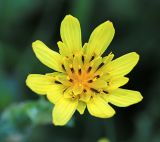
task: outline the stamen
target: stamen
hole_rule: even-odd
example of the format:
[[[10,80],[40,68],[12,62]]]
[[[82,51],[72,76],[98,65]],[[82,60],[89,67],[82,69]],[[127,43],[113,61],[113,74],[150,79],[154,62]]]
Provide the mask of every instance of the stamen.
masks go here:
[[[96,57],[93,55],[90,60],[90,62]]]
[[[90,65],[87,71],[89,73],[91,71],[92,67]]]
[[[79,75],[81,75],[82,71],[81,72],[81,67],[78,71]]]
[[[63,90],[63,95],[65,92],[65,91],[69,88],[67,88]]]
[[[55,79],[55,83],[58,84],[62,84],[62,83],[56,80]]]
[[[72,68],[74,67],[70,68],[72,73],[74,73],[74,68]]]
[[[96,93],[99,93],[99,91],[93,88],[90,88],[90,90]]]
[[[62,64],[62,67],[65,72],[66,70],[64,64]]]
[[[107,94],[108,94],[108,91],[103,90],[104,93]]]
[[[85,89],[82,91],[85,93],[88,91]]]
[[[73,82],[73,79],[69,79],[70,82]]]
[[[98,66],[97,70],[101,68],[104,64],[103,62]]]
[[[82,61],[84,64],[84,55],[82,55]]]
[[[100,78],[100,75],[96,75],[95,78],[98,78],[96,79]]]
[[[88,83],[92,83],[94,81],[92,80],[88,80]]]

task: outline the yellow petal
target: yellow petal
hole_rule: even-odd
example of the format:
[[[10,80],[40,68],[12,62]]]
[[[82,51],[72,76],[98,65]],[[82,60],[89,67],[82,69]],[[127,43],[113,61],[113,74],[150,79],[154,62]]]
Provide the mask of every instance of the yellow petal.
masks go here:
[[[109,83],[108,90],[114,90],[126,84],[129,80],[129,78],[125,77],[119,77],[117,78],[112,78]]]
[[[75,55],[73,59],[73,63],[72,66],[74,70],[74,73],[78,75],[81,74],[82,68],[81,70],[82,64],[81,56],[77,55]]]
[[[64,89],[65,91],[65,86],[61,85],[53,85],[47,92],[47,97],[49,101],[55,104],[56,104],[57,101],[62,97],[63,93]]]
[[[85,109],[86,107],[86,103],[85,103],[81,101],[79,101],[77,108],[78,111],[81,115],[84,114]]]
[[[137,53],[133,52],[129,53],[118,58],[114,60],[107,65],[106,64],[105,71],[109,73],[110,73],[111,76],[122,76],[128,74],[134,67],[137,63],[139,59],[139,55]]]
[[[98,79],[94,81],[90,84],[91,89],[92,88],[98,89],[102,88],[106,88],[108,86],[106,81],[105,81],[101,79]]]
[[[55,125],[59,125],[60,126],[64,125],[69,121],[76,110],[77,108],[78,102],[75,98],[75,100],[63,98],[61,98],[55,105],[54,109],[53,110],[53,122]]]
[[[28,75],[28,76],[26,80],[26,83],[29,88],[36,93],[41,95],[45,95],[47,92],[52,86],[54,82],[54,78],[50,76],[37,74],[32,74]]]
[[[117,89],[109,94],[108,99],[108,101],[115,105],[120,107],[124,107],[140,102],[143,98],[140,92],[131,90],[123,89],[119,89],[121,88]]]
[[[103,63],[108,64],[111,60],[112,62],[113,57],[114,59],[114,54],[111,52],[110,54],[104,57],[103,58]]]
[[[59,48],[59,53],[64,56],[67,56],[68,54],[68,50],[63,42],[59,41],[58,40],[57,44]]]
[[[56,77],[61,75],[63,73],[58,72],[54,72],[52,73],[47,73],[44,75],[50,76],[56,78]]]
[[[94,53],[97,55],[102,55],[106,49],[108,47],[114,36],[115,31],[113,25],[110,21],[107,21],[103,23],[102,24],[95,28],[91,35],[87,46],[86,51],[87,56],[91,57]]]
[[[65,98],[69,98],[67,99],[71,98],[70,99],[76,96],[74,95],[72,89],[73,91],[73,87],[71,86],[72,87],[68,87],[64,92],[63,98],[64,97]]]
[[[79,50],[82,50],[81,32],[80,24],[77,18],[74,17],[70,15],[66,15],[61,24],[61,26],[60,31],[62,40],[66,47],[67,47],[68,53],[69,54],[71,55],[71,53],[79,52]]]
[[[108,104],[107,103],[105,100],[100,97],[101,96],[95,95],[97,96],[93,96],[92,100],[91,98],[90,100],[87,104],[87,107],[90,114],[96,117],[103,118],[107,118],[112,117],[115,113],[114,109]]]
[[[74,90],[72,90],[75,95],[81,94],[83,90],[83,86],[81,85],[75,85],[75,87],[74,85],[72,89]]]
[[[100,57],[95,58],[94,60],[90,62],[92,68],[90,72],[90,73],[94,73],[98,68],[102,62],[102,57],[98,56]]]
[[[42,42],[38,40],[34,42],[33,41],[32,46],[34,51],[37,58],[45,65],[54,70],[58,71],[63,72],[62,65],[61,67],[61,62],[62,58],[61,55],[54,51],[50,49]]]
[[[87,92],[80,94],[80,101],[82,101],[86,103],[90,100],[92,93],[92,92],[88,90]]]

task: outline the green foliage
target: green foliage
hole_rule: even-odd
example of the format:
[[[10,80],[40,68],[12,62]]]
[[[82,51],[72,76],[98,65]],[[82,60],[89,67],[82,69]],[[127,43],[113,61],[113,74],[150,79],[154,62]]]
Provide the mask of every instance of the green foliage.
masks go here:
[[[11,123],[16,126],[20,127],[20,129],[22,125],[25,126],[30,125],[28,124],[37,125],[47,124],[51,123],[52,105],[47,101],[43,99],[39,99],[38,101],[31,101],[23,102],[18,104],[18,103],[13,104],[7,108],[6,109],[2,114],[1,116],[1,120],[2,124]]]
[[[5,111],[1,114],[0,125],[0,136],[2,136],[6,135],[6,137],[7,137],[14,132],[21,134],[24,134],[28,132],[28,130],[36,126],[39,125],[51,124],[53,122],[51,121],[52,115],[51,117],[52,112],[52,108],[53,106],[47,101],[42,98],[43,99],[41,99],[37,101],[29,101],[21,103],[18,104],[18,103],[13,104],[4,110]],[[1,137],[0,138],[2,139]]]

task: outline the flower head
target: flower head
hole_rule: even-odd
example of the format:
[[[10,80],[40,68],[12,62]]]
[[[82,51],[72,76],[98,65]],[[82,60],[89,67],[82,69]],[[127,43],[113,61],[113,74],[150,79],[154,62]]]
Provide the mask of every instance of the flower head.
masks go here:
[[[38,40],[32,43],[34,52],[37,57],[42,63],[55,71],[52,73],[48,73],[44,75],[36,74],[30,74],[27,78],[26,83],[29,88],[35,92],[40,95],[47,95],[47,98],[55,105],[53,111],[53,123],[56,125],[65,125],[70,119],[76,110],[81,114],[83,114],[87,106],[87,108],[90,114],[96,117],[103,118],[107,118],[112,117],[115,113],[115,111],[108,103],[121,107],[125,107],[137,103],[142,100],[141,92],[129,90],[118,88],[127,83],[129,79],[125,77],[133,68],[137,63],[139,59],[139,55],[134,52],[129,53],[123,56],[113,60],[114,55],[111,52],[108,56],[102,57],[101,56],[109,45],[113,38],[115,31],[113,25],[110,21],[107,21],[95,28],[91,35],[87,44],[86,42],[82,48],[82,45],[80,23],[76,18],[70,15],[66,15],[61,24],[60,31],[62,41],[57,42],[59,49],[59,53],[55,52],[50,49],[42,42]]]

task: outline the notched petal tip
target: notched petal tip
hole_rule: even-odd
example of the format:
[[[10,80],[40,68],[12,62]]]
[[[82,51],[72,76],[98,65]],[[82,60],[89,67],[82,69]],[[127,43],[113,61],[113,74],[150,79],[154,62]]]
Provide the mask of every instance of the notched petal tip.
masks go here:
[[[135,65],[138,63],[140,56],[138,53],[134,52],[131,52],[127,54],[131,56],[129,57],[131,57],[133,62],[135,62]]]
[[[61,37],[62,41],[65,45],[68,51],[68,55],[70,56],[72,54],[81,50],[82,48],[81,30],[80,24],[78,19],[70,15],[66,15],[62,21],[61,23],[60,32]]]
[[[79,25],[80,25],[79,20],[75,17],[69,14],[70,15],[66,15],[63,20],[62,23],[67,21],[71,22],[69,21],[75,22]]]
[[[108,20],[108,21],[105,22],[100,25],[103,26],[104,30],[106,29],[111,31],[110,32],[112,33],[112,36],[114,36],[115,32],[115,30],[114,26],[112,22]],[[112,37],[112,38],[113,38],[114,37]]]
[[[143,99],[143,97],[140,92],[137,91],[137,92],[139,95],[139,100],[138,98],[137,103],[142,101]]]
[[[40,44],[45,44],[41,41],[39,40],[35,40],[37,41],[32,42],[32,47],[33,49],[38,47]]]
[[[32,43],[32,48],[35,54],[37,55],[37,50],[42,49],[40,48],[45,47],[47,46],[42,42],[43,41],[37,40],[33,42]],[[38,49],[38,48],[39,48],[39,49]]]
[[[115,32],[114,26],[113,26],[112,22],[108,21],[106,21],[104,22],[95,28],[91,34],[90,38],[88,42],[88,47],[86,49],[86,53],[89,59],[91,55],[92,56],[93,53],[97,54],[95,55],[99,55],[101,56],[105,51],[111,42],[114,36]]]
[[[140,92],[132,90],[122,89],[120,88],[112,92],[111,93],[108,99],[109,102],[114,105],[120,107],[127,107],[134,104],[139,103],[141,100],[142,102],[143,97]]]
[[[115,59],[109,63],[106,67],[106,71],[110,72],[111,75],[116,77],[117,76],[123,76],[129,73],[137,64],[139,60],[139,55],[135,52],[131,52],[129,53],[124,55],[116,59]]]
[[[55,105],[53,110],[52,113],[53,120],[52,120],[54,125],[58,126],[62,126],[68,123],[68,122],[71,118],[75,111],[76,111],[78,103],[78,100],[67,99],[62,97]]]
[[[76,18],[70,14],[69,14],[64,17],[66,18]]]
[[[71,18],[78,19],[70,14],[69,14],[65,16],[64,19],[67,18]]]
[[[34,92],[40,95],[46,95],[47,91],[50,87],[52,87],[53,78],[52,77],[39,74],[30,74],[29,76],[28,74],[26,81],[26,85]]]
[[[34,52],[36,56],[43,64],[56,71],[63,72],[63,71],[60,65],[61,64],[61,60],[62,56],[58,53],[52,50],[46,45],[41,41],[40,40],[36,40],[36,41],[32,43],[32,47]]]
[[[32,78],[33,78],[35,74],[29,74],[27,77],[25,82],[28,87],[29,87],[29,89],[32,84]]]
[[[104,22],[104,24],[107,24],[105,25],[109,27],[110,25],[110,27],[113,31],[115,34],[115,29],[113,23],[112,22],[108,20],[109,21]]]
[[[90,114],[96,117],[103,118],[109,118],[114,116],[116,112],[115,111],[104,99],[99,96],[96,96],[91,99],[93,100],[89,100],[91,101],[87,103],[87,108]]]
[[[131,52],[132,56],[136,59],[137,59],[137,62],[139,60],[140,56],[139,54],[135,52]]]
[[[25,82],[28,87],[28,83],[29,77],[31,74],[29,74],[26,79]]]

